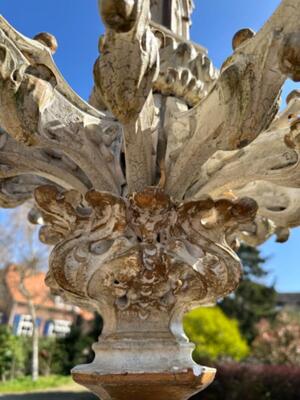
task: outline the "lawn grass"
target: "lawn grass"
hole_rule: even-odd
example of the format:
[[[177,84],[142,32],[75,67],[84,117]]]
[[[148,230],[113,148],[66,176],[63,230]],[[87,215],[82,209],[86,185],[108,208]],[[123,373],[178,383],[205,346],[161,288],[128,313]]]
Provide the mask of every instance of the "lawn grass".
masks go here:
[[[67,385],[72,384],[72,379],[68,376],[60,376],[53,375],[45,377],[41,377],[35,382],[32,381],[31,377],[24,377],[6,382],[0,382],[0,393],[16,393],[38,391],[56,388]]]

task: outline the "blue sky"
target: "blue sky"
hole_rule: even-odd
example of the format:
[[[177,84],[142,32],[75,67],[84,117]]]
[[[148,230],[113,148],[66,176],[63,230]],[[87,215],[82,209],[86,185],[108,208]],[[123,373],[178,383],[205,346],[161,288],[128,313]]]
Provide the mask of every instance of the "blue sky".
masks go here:
[[[58,41],[59,47],[55,57],[56,62],[66,79],[77,92],[86,99],[90,92],[92,85],[92,70],[93,64],[98,54],[98,39],[104,28],[98,15],[97,0],[0,0],[0,13],[17,29],[25,35],[31,37],[42,31],[47,31],[54,34]],[[192,39],[208,48],[209,54],[216,66],[220,66],[231,52],[231,40],[236,31],[244,27],[249,27],[257,31],[272,13],[279,4],[281,0],[195,0],[197,8],[193,16]],[[300,291],[300,263],[297,251],[300,244],[300,229],[294,229],[290,239],[286,244],[276,244],[271,238],[262,248],[263,254],[270,257],[267,266],[271,272],[268,278],[268,282],[275,282],[277,289],[281,291]],[[288,81],[284,88],[283,101],[291,90],[300,86]]]

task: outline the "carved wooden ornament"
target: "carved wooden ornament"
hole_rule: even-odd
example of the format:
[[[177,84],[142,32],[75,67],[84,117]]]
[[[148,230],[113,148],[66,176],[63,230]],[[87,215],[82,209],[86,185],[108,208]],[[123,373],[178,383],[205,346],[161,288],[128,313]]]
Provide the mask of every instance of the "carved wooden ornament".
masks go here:
[[[194,6],[192,0],[101,0],[98,5],[107,31],[99,42],[100,55],[94,66],[95,84],[88,104],[72,91],[55,65],[52,56],[58,45],[50,33],[41,33],[30,39],[15,31],[4,18],[0,16],[0,206],[15,207],[33,197],[37,205],[30,215],[31,222],[43,219],[40,235],[42,241],[52,246],[47,283],[51,289],[72,303],[98,311],[104,317],[104,331],[94,348],[95,360],[90,364],[73,368],[73,378],[88,387],[103,399],[131,400],[168,399],[182,400],[203,389],[213,380],[215,370],[196,365],[191,358],[192,345],[187,342],[182,329],[182,316],[187,310],[200,305],[212,305],[235,289],[241,279],[242,267],[235,252],[241,240],[253,245],[262,243],[275,233],[280,242],[288,239],[289,228],[300,225],[299,201],[300,197],[300,95],[296,90],[289,96],[286,110],[278,114],[281,88],[287,78],[300,81],[300,8],[297,0],[283,0],[266,25],[258,33],[243,28],[233,38],[234,51],[219,71],[214,68],[205,49],[189,40],[190,15]]]

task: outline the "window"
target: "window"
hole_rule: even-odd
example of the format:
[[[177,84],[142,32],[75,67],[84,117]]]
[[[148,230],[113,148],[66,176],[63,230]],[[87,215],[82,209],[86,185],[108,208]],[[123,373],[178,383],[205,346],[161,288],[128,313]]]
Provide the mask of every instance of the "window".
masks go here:
[[[70,321],[62,320],[51,320],[53,321],[48,321],[46,325],[45,326],[45,334],[46,336],[59,337],[65,337],[70,333],[71,329],[71,323]]]
[[[15,335],[20,336],[32,336],[33,331],[33,327],[32,318],[30,315],[15,315],[13,325],[13,331]],[[41,323],[41,321],[38,317],[36,320],[36,326],[39,327]]]
[[[32,318],[30,315],[19,315],[15,317],[15,319],[16,323],[14,327],[15,334],[18,336],[32,336],[33,327]]]

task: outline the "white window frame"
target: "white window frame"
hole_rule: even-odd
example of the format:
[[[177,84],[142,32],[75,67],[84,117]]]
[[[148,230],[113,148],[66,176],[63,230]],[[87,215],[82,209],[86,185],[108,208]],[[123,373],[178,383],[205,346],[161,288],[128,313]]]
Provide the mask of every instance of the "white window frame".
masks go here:
[[[72,322],[67,320],[61,320],[55,319],[57,320],[52,320],[50,324],[48,329],[47,336],[54,337],[58,337],[63,338],[67,336],[70,333],[71,329]]]
[[[20,320],[19,320],[16,332],[16,336],[32,336],[33,332],[33,325],[32,318],[30,315],[26,314],[22,314],[21,316],[20,314]]]

